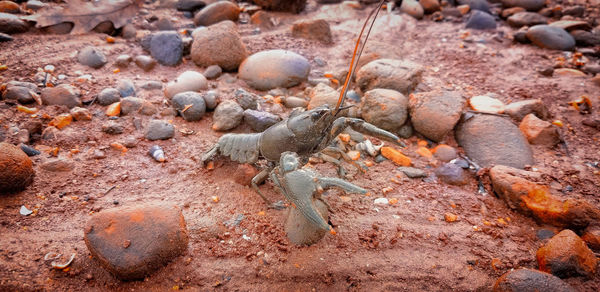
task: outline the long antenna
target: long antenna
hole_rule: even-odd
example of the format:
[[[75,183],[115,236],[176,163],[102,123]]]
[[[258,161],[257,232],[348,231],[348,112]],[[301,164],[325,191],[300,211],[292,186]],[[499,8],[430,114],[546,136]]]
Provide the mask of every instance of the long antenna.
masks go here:
[[[380,10],[385,0],[381,0],[377,6],[369,14],[361,30],[354,49],[353,54],[351,61],[349,70],[339,98],[334,111],[334,116],[339,113],[344,102],[349,85],[352,78],[356,69],[356,65],[360,57],[365,46],[373,26]],[[367,25],[370,19],[374,14],[374,17],[368,30],[364,41],[359,50],[359,44],[360,46],[362,36]]]

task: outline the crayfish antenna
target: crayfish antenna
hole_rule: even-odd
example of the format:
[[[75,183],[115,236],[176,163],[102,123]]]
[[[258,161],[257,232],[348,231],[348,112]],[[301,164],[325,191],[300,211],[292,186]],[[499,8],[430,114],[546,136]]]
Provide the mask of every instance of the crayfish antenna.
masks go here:
[[[378,4],[369,14],[360,32],[354,49],[353,54],[347,76],[342,89],[337,103],[334,112],[334,116],[339,113],[344,102],[349,85],[352,78],[356,69],[356,64],[358,64],[360,57],[365,46],[373,26],[380,10],[386,0],[381,0]],[[360,45],[362,36],[367,25],[370,19],[374,14],[374,17],[368,30],[364,41],[360,47]]]

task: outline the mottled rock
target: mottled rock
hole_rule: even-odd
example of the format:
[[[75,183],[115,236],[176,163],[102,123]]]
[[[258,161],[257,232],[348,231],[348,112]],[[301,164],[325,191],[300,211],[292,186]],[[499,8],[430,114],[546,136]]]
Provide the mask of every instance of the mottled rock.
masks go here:
[[[88,121],[92,120],[92,116],[89,110],[85,108],[77,107],[75,107],[70,110],[71,117],[72,116],[75,120],[80,121]]]
[[[310,64],[307,59],[300,55],[290,51],[282,50],[269,50],[256,53],[250,56],[240,65],[239,72],[239,77],[252,87],[259,90],[267,90],[280,87],[287,88],[297,85],[307,80],[310,69]]]
[[[202,96],[205,102],[207,110],[213,110],[217,107],[218,103],[218,94],[216,91],[210,90],[212,91],[208,91],[202,94]]]
[[[244,122],[250,126],[253,130],[257,132],[261,132],[280,121],[282,121],[280,117],[274,114],[268,112],[249,109],[244,111]]]
[[[121,96],[121,97],[136,96],[136,91],[134,83],[130,80],[126,79],[122,79],[117,82],[116,88],[119,92]]]
[[[137,66],[147,72],[152,70],[155,66],[157,62],[151,57],[146,55],[140,55],[136,56],[134,61]]]
[[[178,32],[174,31],[163,31],[155,34],[152,37],[150,45],[150,52],[152,57],[157,60],[160,64],[168,66],[175,66],[180,62],[183,55],[183,43],[181,38]]]
[[[308,106],[308,101],[307,101],[304,99],[298,97],[292,96],[287,96],[289,97],[285,97],[283,101],[286,108],[294,108],[298,107],[305,108]]]
[[[123,133],[124,129],[124,128],[120,123],[110,120],[112,121],[108,121],[102,125],[102,131],[108,134],[113,135],[117,135]]]
[[[146,139],[153,141],[154,140],[164,140],[172,138],[174,135],[174,126],[166,121],[160,120],[151,120],[148,125],[145,135]]]
[[[575,45],[575,41],[573,37],[567,32],[562,28],[545,25],[537,25],[532,27],[528,29],[527,35],[528,39],[532,41],[536,45],[540,47],[545,48],[556,50],[560,50],[567,51],[573,50]]]
[[[218,131],[226,131],[232,129],[236,127],[241,123],[243,116],[243,110],[241,106],[234,101],[230,100],[227,100],[220,103],[216,108],[213,115],[213,124],[212,129]]]
[[[201,67],[206,67],[212,65],[219,65],[223,70],[230,71],[236,70],[247,56],[247,52],[234,23],[230,21],[223,21],[219,23],[206,28],[196,29],[192,35],[193,41],[191,51],[191,57],[195,64]]]
[[[519,126],[519,128],[523,133],[527,139],[531,144],[536,144],[550,146],[550,147],[554,146],[560,142],[560,139],[558,131],[550,122],[544,121],[540,119],[533,114],[527,114],[523,119]]]
[[[408,114],[408,99],[401,93],[397,91],[389,89],[372,89],[365,93],[361,101],[360,108],[363,119],[368,122],[382,129],[393,132],[397,132],[407,120]]]
[[[251,15],[250,23],[257,26],[262,30],[269,30],[275,27],[276,22],[274,20],[270,13],[261,10]]]
[[[8,13],[15,14],[20,13],[20,7],[17,3],[10,1],[0,1],[0,12],[4,13]]]
[[[591,249],[598,251],[600,251],[600,226],[598,225],[591,225],[586,228],[583,233],[582,237],[581,237]]]
[[[311,222],[300,212],[298,208],[289,207],[284,228],[289,239],[294,245],[311,245],[317,242],[325,236],[328,232],[316,226]],[[313,201],[316,209],[327,222],[329,217],[329,212],[326,204],[317,199]]]
[[[407,177],[412,178],[418,178],[427,177],[427,173],[424,171],[420,169],[412,167],[398,167],[397,169],[406,175]]]
[[[331,107],[335,106],[339,97],[339,93],[332,88],[320,82],[316,87],[312,88],[309,92],[309,96],[310,100],[308,104],[308,109],[312,109],[316,107],[324,105],[328,105]]]
[[[439,1],[437,0],[420,0],[419,2],[423,8],[424,12],[430,14],[441,10],[441,6]]]
[[[459,123],[455,134],[457,142],[463,147],[467,155],[482,167],[490,167],[494,165],[505,165],[518,168],[523,168],[527,165],[532,165],[534,161],[532,151],[526,139],[518,128],[510,120],[497,116],[482,114],[477,114]]]
[[[537,11],[541,9],[545,6],[545,0],[501,0],[502,4],[506,7],[521,7],[527,10],[532,11]]]
[[[187,121],[198,121],[202,118],[206,111],[206,104],[202,94],[191,91],[186,92],[182,92],[175,95],[172,99],[172,103],[175,110]]]
[[[0,12],[0,33],[12,34],[19,33],[27,32],[29,28],[26,22],[22,20],[18,17],[14,15]]]
[[[531,26],[541,24],[548,24],[548,18],[534,12],[524,12],[519,12],[512,15],[507,19],[508,24],[514,27],[519,28],[523,26]]]
[[[124,55],[119,55],[115,60],[114,65],[118,67],[123,68],[128,67],[129,63],[133,60],[131,56],[126,54],[122,54]]]
[[[116,208],[102,211],[93,215],[87,223],[84,230],[84,238],[87,248],[95,259],[106,269],[121,280],[128,280],[141,279],[158,269],[164,266],[170,261],[186,252],[188,243],[188,235],[185,220],[179,208],[170,204],[162,205],[147,205]]]
[[[130,96],[122,99],[121,100],[121,105],[120,103],[121,110],[121,114],[124,115],[137,112],[141,109],[144,99]]]
[[[188,11],[193,12],[197,10],[199,10],[206,6],[207,2],[208,1],[202,0],[178,0],[176,5],[176,9],[179,11]]]
[[[82,105],[81,101],[79,97],[80,92],[74,87],[70,85],[62,84],[55,87],[47,87],[41,90],[41,98],[44,104],[49,105],[63,105],[71,108]]]
[[[496,27],[496,22],[494,17],[487,13],[478,10],[474,10],[468,20],[467,19],[466,28],[482,30],[495,29]]]
[[[197,26],[209,26],[225,20],[237,21],[239,17],[240,9],[235,3],[227,1],[220,1],[208,5],[198,12],[194,17],[194,24]]]
[[[203,73],[203,74],[206,78],[210,80],[218,78],[222,73],[222,68],[217,65],[210,65],[212,66],[208,66]]]
[[[396,90],[405,95],[407,95],[413,91],[420,82],[424,70],[421,65],[408,61],[389,59],[379,59],[368,63],[357,71],[356,80],[358,86],[365,92],[371,89],[378,88],[383,88]]]
[[[298,13],[302,11],[306,6],[307,0],[253,0],[254,3],[258,5],[267,10],[282,11],[287,12]]]
[[[525,116],[532,113],[544,120],[549,119],[550,115],[548,110],[541,100],[542,99],[534,99],[532,100],[526,100],[522,101],[514,102],[506,106],[504,112],[508,115],[515,120],[520,122]]]
[[[54,158],[56,159],[51,159],[41,164],[41,168],[46,171],[53,172],[65,172],[72,171],[74,168],[74,162],[70,160],[63,158]]]
[[[258,95],[248,92],[242,88],[238,88],[234,93],[234,96],[236,101],[244,110],[249,109],[257,109],[258,105],[257,101],[260,97]]]
[[[165,95],[167,98],[171,98],[177,94],[182,92],[193,91],[198,91],[203,90],[208,88],[208,84],[206,78],[201,73],[194,71],[186,71],[181,74],[174,80],[170,82],[166,85],[165,91]]]
[[[441,141],[454,127],[460,118],[460,115],[465,105],[465,101],[459,92],[443,91],[435,91],[412,95],[409,101],[409,106],[411,122],[414,129],[430,139],[437,141]]]
[[[551,274],[532,269],[520,268],[519,269],[510,271],[501,276],[494,285],[493,292],[536,292],[540,291],[553,292],[577,292],[570,285],[559,278]]]
[[[400,10],[405,13],[417,19],[421,19],[423,17],[424,13],[423,7],[417,1],[413,0],[403,0],[400,7]]]
[[[441,145],[436,146],[432,151],[435,157],[440,160],[444,162],[448,162],[458,157],[456,148],[443,144],[439,144]]]
[[[540,270],[551,273],[559,277],[563,278],[575,275],[581,275],[592,279],[596,273],[597,260],[594,254],[586,245],[584,241],[571,230],[565,229],[548,241],[543,247],[539,248],[536,254],[537,259]]]
[[[107,106],[116,102],[119,102],[121,99],[121,95],[119,91],[117,89],[113,88],[104,88],[98,95],[97,100],[100,105]]]
[[[14,192],[22,190],[32,183],[35,175],[32,162],[28,156],[19,148],[11,144],[0,142],[0,193]]]
[[[439,167],[434,170],[435,175],[442,181],[445,183],[453,185],[463,185],[467,183],[467,178],[463,169],[459,166],[453,163],[445,163]]]
[[[36,93],[29,88],[21,86],[8,86],[2,95],[3,100],[4,99],[11,100],[16,100],[20,103],[22,104],[26,104],[31,103],[35,101],[34,96]]]
[[[576,44],[579,46],[595,46],[600,45],[600,33],[594,33],[589,31],[579,30],[574,30],[570,31],[571,36],[575,39]]]
[[[304,20],[294,23],[292,27],[292,35],[295,37],[299,37],[303,38],[316,40],[326,44],[330,44],[333,43],[333,38],[329,24],[326,20],[322,19],[318,19],[314,20]]]
[[[106,57],[103,52],[98,49],[94,47],[88,46],[78,52],[77,57],[78,62],[84,65],[92,68],[97,69],[102,67],[108,62]]]

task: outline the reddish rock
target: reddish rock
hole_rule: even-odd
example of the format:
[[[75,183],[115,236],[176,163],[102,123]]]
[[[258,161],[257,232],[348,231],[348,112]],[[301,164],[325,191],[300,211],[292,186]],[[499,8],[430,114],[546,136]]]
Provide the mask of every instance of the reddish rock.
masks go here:
[[[599,225],[596,225],[592,226],[588,226],[585,230],[581,238],[585,241],[590,248],[597,251],[600,251],[600,227]]]
[[[241,185],[250,186],[253,178],[259,171],[253,166],[249,164],[239,164],[233,176],[233,180],[237,183]]]
[[[548,110],[541,100],[542,99],[535,99],[531,100],[527,100],[515,102],[508,104],[505,108],[505,113],[515,120],[520,122],[525,116],[532,113],[543,120],[549,119],[550,115]]]
[[[594,277],[596,272],[597,260],[593,252],[587,246],[584,241],[571,230],[565,229],[550,239],[545,246],[539,248],[536,254],[537,259],[540,270],[551,273],[559,277],[563,278],[577,275],[581,275],[590,278]]]
[[[208,26],[225,20],[236,21],[238,20],[240,9],[237,4],[227,1],[220,1],[211,4],[205,7],[195,14],[194,19],[194,24],[197,26]]]
[[[410,95],[409,102],[409,106],[411,121],[414,129],[428,138],[437,141],[441,141],[454,127],[459,120],[463,109],[465,105],[465,101],[459,92],[447,91],[434,91]]]
[[[559,143],[560,141],[558,130],[549,122],[541,120],[533,114],[529,114],[525,116],[519,126],[520,129],[531,144],[537,144],[542,145],[553,146]]]
[[[0,12],[13,14],[20,13],[20,8],[18,4],[14,2],[10,1],[0,1]]]
[[[453,147],[444,144],[440,144],[432,150],[433,153],[436,158],[444,162],[448,162],[456,158],[457,158],[457,150]]]
[[[304,20],[293,24],[292,29],[292,35],[295,37],[299,37],[309,39],[317,40],[326,44],[330,44],[333,43],[333,39],[331,31],[329,24],[326,20],[320,19],[315,20]]]
[[[550,292],[576,292],[570,285],[554,275],[536,270],[524,268],[520,268],[506,273],[497,280],[493,288],[493,292],[537,292],[541,291]]]
[[[306,5],[307,0],[253,0],[251,1],[258,5],[267,10],[282,11],[296,13],[298,13],[302,11]]]
[[[430,14],[441,10],[441,6],[438,0],[420,0],[419,2],[420,4],[423,8],[425,12],[425,13]]]
[[[389,89],[374,89],[366,92],[361,100],[360,108],[362,117],[365,121],[385,130],[397,133],[406,121],[408,117],[408,98],[401,93],[397,91]]]
[[[264,30],[268,30],[272,29],[275,25],[272,16],[267,12],[260,10],[253,14],[252,15],[250,21],[253,25],[256,25],[260,27],[260,28]]]
[[[191,49],[191,57],[195,64],[201,67],[207,67],[211,65],[217,65],[226,71],[231,71],[236,70],[248,54],[239,34],[236,27],[235,23],[227,20],[218,23],[206,28],[195,30],[193,34],[193,41]]]
[[[132,207],[122,207],[103,211],[92,216],[84,230],[84,239],[87,247],[94,258],[105,268],[121,280],[128,280],[141,279],[152,272],[164,266],[170,261],[186,252],[188,243],[188,235],[185,221],[180,209],[176,206],[152,205],[145,205]]]
[[[0,143],[0,193],[18,191],[22,190],[32,183],[35,173],[32,166],[32,162],[28,156],[19,148],[11,144],[5,143]]]
[[[70,85],[63,84],[55,87],[47,87],[41,90],[41,98],[44,104],[49,105],[63,105],[71,108],[83,105],[79,98],[80,92],[74,87]]]

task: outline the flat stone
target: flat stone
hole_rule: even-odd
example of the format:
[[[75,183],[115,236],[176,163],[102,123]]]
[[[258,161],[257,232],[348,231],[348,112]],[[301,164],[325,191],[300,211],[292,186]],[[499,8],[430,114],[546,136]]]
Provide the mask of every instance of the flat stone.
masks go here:
[[[569,51],[574,49],[575,45],[575,40],[568,32],[561,28],[545,25],[537,25],[530,28],[527,33],[527,37],[536,45],[540,47],[555,50]]]
[[[550,122],[544,121],[540,119],[533,114],[529,114],[525,116],[519,126],[519,128],[523,133],[527,139],[531,144],[538,145],[544,145],[552,147],[559,143],[560,139],[558,131]]]
[[[412,92],[421,81],[424,70],[421,65],[408,61],[389,59],[380,59],[372,61],[360,68],[356,74],[356,82],[363,92],[377,88],[381,88],[392,89],[398,91],[406,96]]]
[[[47,87],[41,90],[41,98],[43,103],[47,105],[63,105],[72,108],[76,106],[81,106],[82,103],[79,97],[79,90],[70,85],[62,84],[55,87]]]
[[[175,95],[172,99],[172,103],[175,110],[187,121],[198,121],[202,118],[206,111],[206,104],[202,94],[191,91],[186,92],[182,92]]]
[[[514,14],[507,19],[508,24],[514,27],[519,28],[523,26],[531,26],[541,24],[548,24],[548,18],[534,12],[519,12]]]
[[[220,22],[226,20],[237,21],[239,17],[240,9],[235,3],[227,1],[220,1],[208,5],[198,12],[194,17],[194,24],[197,26],[209,26]]]
[[[520,268],[518,269],[509,271],[499,278],[494,285],[493,292],[536,292],[540,291],[555,292],[577,292],[570,285],[554,275],[536,270],[524,268]]]
[[[121,114],[124,115],[129,115],[127,114],[138,112],[141,108],[144,101],[144,99],[130,96],[122,99],[121,100],[121,105],[120,103],[121,110]]]
[[[108,121],[102,125],[102,131],[108,134],[113,135],[117,135],[123,133],[124,129],[124,127],[119,123],[115,121]]]
[[[162,89],[163,85],[164,84],[160,81],[150,80],[151,81],[147,81],[141,84],[140,87],[141,88],[145,90],[158,90]]]
[[[102,211],[93,215],[86,224],[84,231],[84,238],[86,245],[92,256],[96,260],[106,269],[119,279],[124,280],[142,279],[146,276],[164,266],[169,262],[186,252],[189,240],[185,220],[179,208],[170,204],[162,205],[147,205],[115,208]]]
[[[250,86],[258,90],[267,90],[280,87],[287,88],[298,85],[302,82],[307,80],[311,68],[310,64],[306,58],[293,52],[284,50],[269,50],[256,53],[247,58],[240,66],[239,71],[239,77],[245,81]]]
[[[339,93],[332,88],[322,83],[320,83],[313,88],[309,90],[309,97],[310,101],[308,103],[308,109],[312,109],[323,105],[327,105],[331,107],[335,106],[339,97]]]
[[[244,110],[249,109],[253,109],[253,110],[257,109],[258,105],[257,101],[260,97],[258,95],[248,92],[242,88],[238,88],[234,93],[234,96],[236,101]]]
[[[329,44],[333,43],[333,38],[329,24],[326,20],[322,19],[317,19],[315,20],[304,20],[297,22],[292,25],[292,36],[297,37],[308,39],[316,40],[326,44]]]
[[[225,131],[230,130],[236,127],[241,123],[243,116],[243,110],[241,106],[234,101],[230,100],[225,100],[218,105],[215,110],[213,116],[213,124],[212,129],[218,131]]]
[[[244,111],[244,122],[250,126],[254,131],[258,132],[262,132],[271,126],[281,121],[280,117],[274,114],[268,112],[249,109]]]
[[[16,3],[11,1],[0,1],[0,12],[5,13],[17,14],[21,12],[20,6]]]
[[[92,115],[88,109],[79,107],[75,107],[70,110],[71,117],[72,116],[75,120],[80,121],[88,121],[92,120]]]
[[[14,15],[7,13],[0,12],[0,33],[12,34],[21,33],[28,31],[29,27],[26,22],[22,20],[18,17]]]
[[[153,23],[157,30],[162,31],[174,31],[177,29],[176,27],[170,19],[165,17],[162,17],[157,20],[157,21]]]
[[[73,23],[69,22],[64,22],[53,25],[52,25],[42,28],[42,32],[43,31],[49,34],[69,34],[74,26]]]
[[[502,10],[501,15],[501,17],[506,19],[507,18],[519,12],[523,12],[527,10],[526,9],[521,7],[513,7],[509,8]]]
[[[36,93],[29,88],[20,86],[7,86],[6,90],[3,92],[2,97],[4,99],[12,100],[16,100],[20,103],[22,104],[26,104],[31,103],[35,101],[34,96]]]
[[[519,122],[527,115],[532,113],[544,120],[549,119],[550,115],[548,110],[544,104],[541,99],[535,99],[531,100],[525,100],[511,103],[506,106],[504,113],[509,115],[510,117]]]
[[[119,91],[117,89],[113,88],[104,88],[98,95],[97,100],[100,105],[107,106],[116,102],[119,102],[121,99],[121,95]]]
[[[13,37],[8,34],[4,33],[0,33],[0,42],[4,42],[13,41],[14,39]]]
[[[46,171],[53,172],[66,172],[71,171],[74,169],[74,165],[73,161],[65,159],[66,158],[55,158],[41,164],[41,168]]]
[[[408,116],[408,98],[401,93],[397,91],[389,89],[372,89],[365,93],[361,101],[360,108],[362,117],[365,121],[385,130],[393,132],[397,132],[407,120]]]
[[[427,173],[424,171],[420,169],[412,167],[398,167],[397,169],[405,174],[407,177],[412,178],[418,178],[427,177]]]
[[[453,163],[445,163],[439,167],[434,170],[435,175],[443,182],[448,184],[455,185],[465,185],[467,182],[467,178],[463,169],[459,166]]]
[[[455,133],[457,142],[463,147],[467,155],[482,167],[490,167],[494,165],[505,165],[517,168],[523,168],[527,165],[533,165],[534,161],[532,151],[526,139],[517,126],[514,125],[510,120],[497,116],[482,114],[476,114],[470,118],[459,123]]]
[[[297,108],[295,107],[306,108],[308,105],[308,101],[307,101],[304,99],[298,97],[292,96],[287,96],[289,97],[285,97],[283,101],[285,106],[285,107],[290,108]]]
[[[36,11],[47,6],[47,4],[40,1],[34,0],[28,0],[26,4],[26,9],[30,9],[34,11]]]
[[[166,121],[160,120],[151,120],[148,125],[145,135],[146,139],[153,141],[154,140],[164,140],[172,138],[174,135],[175,129],[174,131],[174,126]]]
[[[498,99],[485,95],[481,96],[475,96],[469,99],[469,104],[473,110],[480,112],[489,113],[495,113],[500,114],[504,112],[505,106],[503,102]]]
[[[208,88],[208,84],[206,78],[201,73],[194,71],[185,71],[179,75],[176,79],[170,82],[166,85],[165,92],[166,97],[170,99],[177,94],[182,92],[193,91],[197,91],[204,90]]]
[[[329,231],[320,228],[310,221],[300,212],[298,208],[289,207],[284,227],[286,234],[291,242],[296,245],[304,245],[309,246],[321,240]],[[329,217],[328,207],[319,199],[313,201],[316,209],[327,222]]]
[[[117,82],[116,88],[119,92],[121,96],[121,97],[136,96],[136,90],[133,81],[126,79],[122,79]]]
[[[35,175],[35,173],[31,159],[18,147],[8,143],[0,142],[0,194],[4,193],[20,191],[24,189],[32,183]]]
[[[188,11],[193,12],[197,10],[199,10],[206,6],[206,2],[208,1],[202,0],[178,0],[176,5],[176,9],[179,11]]]
[[[454,127],[460,118],[461,113],[465,105],[465,100],[459,92],[443,91],[434,91],[430,92],[413,94],[409,100],[409,106],[411,122],[414,129],[428,138],[437,141],[441,141]]]
[[[538,11],[544,7],[546,2],[545,0],[501,0],[501,3],[506,7],[521,7],[527,10],[532,11]]]
[[[234,23],[230,21],[223,21],[209,27],[197,29],[192,33],[193,41],[191,51],[191,57],[195,64],[201,67],[206,67],[212,65],[219,65],[224,71],[232,71],[237,69],[248,54]]]
[[[570,33],[573,38],[574,38],[577,45],[586,47],[587,46],[595,46],[600,45],[600,33],[598,32],[594,33],[589,31],[579,30],[571,30]]]
[[[166,66],[174,66],[180,63],[183,53],[183,44],[182,39],[178,32],[174,31],[163,31],[157,33],[153,35],[151,40],[150,47],[151,56],[159,63]]]
[[[592,29],[591,25],[587,22],[585,21],[575,20],[561,20],[550,23],[549,26],[561,28],[568,31],[575,30],[590,30]]]
[[[485,30],[496,29],[496,22],[495,18],[491,15],[487,13],[477,10],[473,10],[466,24],[466,28],[472,29]]]
[[[98,69],[102,67],[108,62],[106,57],[103,52],[98,49],[94,47],[88,46],[83,49],[77,54],[77,58],[78,62],[86,66],[96,69]]]
[[[443,144],[439,144],[441,145],[436,146],[432,151],[435,157],[440,160],[444,162],[448,162],[458,157],[456,148]]]
[[[145,55],[139,55],[135,57],[134,61],[137,66],[147,72],[152,70],[155,66],[157,62],[152,57]]]
[[[114,65],[118,67],[123,68],[128,67],[129,63],[134,59],[129,55],[125,54],[121,55],[119,55],[115,60],[115,61]]]
[[[565,229],[550,239],[545,245],[538,249],[536,255],[540,270],[551,273],[556,276],[563,278],[575,275],[581,275],[590,278],[595,276],[598,261],[593,253],[579,236],[569,229]]]

